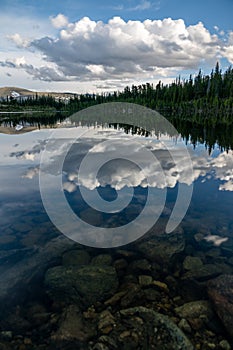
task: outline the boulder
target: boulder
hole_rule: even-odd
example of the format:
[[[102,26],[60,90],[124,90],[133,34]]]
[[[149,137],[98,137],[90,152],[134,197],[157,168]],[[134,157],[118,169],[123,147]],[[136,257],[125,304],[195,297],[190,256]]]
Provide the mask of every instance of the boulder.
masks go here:
[[[53,300],[69,303],[73,302],[86,306],[110,297],[115,293],[118,286],[118,281],[116,272],[114,268],[109,266],[94,266],[90,265],[79,268],[75,266],[59,266],[51,268],[46,272],[45,279],[45,286],[49,296]]]
[[[90,256],[87,251],[78,249],[76,249],[74,250],[68,251],[63,254],[62,263],[63,265],[70,266],[75,266],[79,267],[88,264],[90,260]]]
[[[96,256],[91,260],[91,265],[106,266],[110,266],[112,263],[112,259],[111,255],[107,254],[100,254]]]
[[[209,319],[213,318],[213,311],[210,302],[209,302],[205,300],[198,300],[200,301],[195,301],[187,303],[181,306],[175,308],[175,311],[178,316],[185,319],[200,318],[198,317],[204,316]]]
[[[131,271],[135,273],[144,272],[144,271],[146,272],[151,271],[152,268],[150,263],[145,259],[137,259],[139,260],[135,260],[129,264],[128,269],[128,271]]]
[[[129,309],[119,311],[120,316],[121,320],[118,324],[123,324],[128,326],[128,330],[125,330],[124,339],[123,337],[125,347],[127,342],[129,344],[129,348],[134,339],[133,338],[133,334],[137,334],[139,338],[138,339],[138,344],[144,344],[144,349],[151,349],[153,348],[167,350],[190,350],[194,348],[190,341],[171,319],[167,316],[161,314],[150,309],[143,307],[134,307]],[[120,343],[121,339],[119,339],[119,348],[121,347]],[[117,326],[116,329],[117,332]]]
[[[64,252],[75,247],[76,243],[61,235],[51,240],[45,245],[28,249],[23,249],[15,250],[7,252],[7,255],[2,254],[0,270],[1,275],[0,294],[0,305],[3,305],[5,312],[7,309],[7,305],[12,306],[18,303],[21,303],[30,297],[30,295],[37,292],[39,281],[42,281],[45,271],[50,267],[56,265],[61,261],[61,257]],[[9,260],[7,257],[8,254]]]
[[[185,241],[183,232],[180,228],[180,230],[167,234],[166,233],[156,234],[149,238],[149,239],[135,245],[135,249],[141,253],[144,257],[150,261],[154,262],[158,262],[160,265],[169,263],[174,256],[179,253],[183,252],[185,247]]]
[[[187,303],[181,306],[175,308],[176,313],[181,319],[185,319],[191,326],[194,330],[198,330],[206,327],[207,324],[208,326],[214,317],[214,313],[211,306],[210,302],[203,300],[198,300],[200,301],[195,301]]]
[[[75,305],[69,305],[63,312],[59,324],[58,329],[52,336],[52,340],[56,342],[72,341],[77,340],[75,341],[86,342],[90,338],[95,335],[95,330],[90,325],[86,325],[79,308]]]
[[[204,265],[200,265],[200,266],[195,268],[195,269],[190,270],[183,274],[182,278],[185,279],[195,279],[199,281],[203,281],[203,282],[215,277],[216,277],[222,273],[222,269],[218,266],[214,264],[206,264]]]
[[[233,275],[222,275],[208,282],[208,292],[209,296],[213,302],[217,313],[219,317],[232,339],[233,341],[233,327],[232,329],[233,321]]]
[[[183,267],[184,269],[189,271],[190,270],[196,270],[202,267],[203,265],[202,260],[198,257],[186,256],[186,257],[183,262]]]

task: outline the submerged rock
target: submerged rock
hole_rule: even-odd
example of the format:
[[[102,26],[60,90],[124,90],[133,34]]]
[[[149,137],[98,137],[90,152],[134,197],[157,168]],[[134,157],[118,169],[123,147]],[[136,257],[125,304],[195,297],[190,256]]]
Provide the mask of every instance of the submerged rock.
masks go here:
[[[112,263],[112,259],[111,255],[107,254],[100,254],[96,256],[91,260],[91,265],[106,266],[110,266]]]
[[[113,295],[118,287],[118,281],[116,272],[114,268],[109,266],[86,266],[79,268],[75,266],[71,266],[67,267],[63,266],[58,266],[48,270],[45,276],[45,285],[50,298],[61,302],[65,301],[66,303],[75,302],[79,304],[89,305],[98,301],[101,301]]]
[[[79,308],[75,305],[69,305],[63,312],[58,329],[52,336],[52,340],[57,342],[77,340],[81,342],[86,342],[87,340],[95,335],[95,330],[89,325],[88,327],[86,326]]]
[[[232,329],[233,321],[233,275],[222,275],[208,282],[208,293],[210,297],[214,304],[216,311],[218,315],[232,339],[233,341],[233,327]]]
[[[150,276],[146,275],[140,275],[138,276],[139,284],[142,286],[150,286],[152,284],[153,280],[154,279]]]
[[[187,320],[183,318],[183,320],[182,318],[178,325],[180,329],[181,329],[186,333],[191,333],[192,331],[190,326]]]
[[[64,253],[63,256],[62,260],[62,264],[68,266],[77,266],[79,267],[88,264],[90,260],[90,256],[87,251],[78,249],[76,249]]]
[[[185,260],[184,258],[183,267],[184,269],[189,271],[190,270],[195,270],[202,267],[203,265],[202,260],[198,257],[186,256]]]
[[[113,315],[107,310],[106,310],[102,312],[99,317],[98,328],[99,331],[103,334],[108,334],[112,331],[114,326],[116,325],[115,323],[115,319]]]
[[[198,267],[196,267],[196,268],[186,272],[182,277],[184,279],[195,279],[199,281],[206,281],[212,278],[216,277],[222,273],[222,269],[216,265],[214,264],[204,264],[206,265],[201,265]]]
[[[119,319],[115,328],[111,335],[113,338],[116,332],[118,333],[122,324],[125,325],[124,329],[118,338],[118,348],[129,349],[136,349],[143,344],[145,349],[174,350],[189,350],[194,349],[192,344],[184,334],[169,317],[163,315],[147,308],[143,307],[135,307],[125,310],[121,310],[118,315]]]
[[[37,282],[43,278],[44,273],[47,269],[55,264],[59,263],[62,254],[76,245],[76,243],[62,236],[56,237],[58,238],[53,239],[43,246],[25,250],[23,248],[23,254],[20,254],[21,250],[19,248],[18,253],[15,249],[13,256],[17,256],[17,264],[14,258],[3,262],[1,266],[0,300],[0,305],[4,305],[4,311],[7,311],[7,305],[12,306],[25,300],[31,295],[34,287],[36,293],[38,286]]]
[[[128,269],[128,271],[132,271],[133,273],[146,272],[151,271],[152,268],[150,263],[145,259],[138,259],[140,260],[135,260],[129,264]]]
[[[129,283],[127,287],[127,292],[121,299],[120,304],[123,308],[132,306],[139,302],[142,303],[144,299],[144,294],[142,290],[140,285],[132,283]]]
[[[221,340],[219,344],[220,348],[220,349],[225,350],[231,350],[231,347],[227,340],[222,340],[222,342]]]
[[[0,245],[3,246],[10,244],[16,241],[16,237],[13,235],[1,235],[0,238]]]
[[[214,317],[214,313],[211,307],[211,306],[210,302],[204,300],[200,300],[198,301],[190,302],[183,305],[175,308],[176,313],[181,319],[185,319],[194,330],[198,330],[204,328],[206,328],[206,325],[210,324],[210,323]]]
[[[190,302],[176,308],[175,309],[176,314],[182,318],[188,319],[197,318],[204,316],[208,319],[214,318],[213,317],[213,310],[212,310],[210,302],[209,302],[205,300],[198,300],[200,301],[196,301]]]
[[[169,263],[174,256],[179,253],[183,252],[185,247],[185,241],[183,231],[180,229],[179,231],[168,234],[165,233],[161,234],[155,234],[147,240],[135,245],[135,249],[143,255],[149,260],[154,262],[155,261],[160,264],[164,264]]]

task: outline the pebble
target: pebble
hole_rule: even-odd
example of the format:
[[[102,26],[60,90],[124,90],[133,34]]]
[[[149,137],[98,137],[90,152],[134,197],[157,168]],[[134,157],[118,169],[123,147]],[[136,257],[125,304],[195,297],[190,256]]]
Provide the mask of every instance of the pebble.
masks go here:
[[[183,318],[183,320],[182,318],[178,325],[180,329],[187,333],[191,333],[192,331],[192,330],[187,320]]]
[[[109,350],[109,348],[113,350],[118,350],[118,348],[116,343],[113,339],[106,335],[102,335],[98,340],[98,343],[101,343],[105,345],[106,347],[107,345]]]
[[[120,299],[128,292],[124,290],[124,291],[119,292],[115,294],[109,299],[104,302],[104,304],[108,306],[109,305],[113,305],[117,304]]]
[[[91,265],[108,266],[110,266],[112,263],[112,259],[111,255],[107,254],[102,254],[95,256],[91,261]]]
[[[32,345],[32,340],[29,338],[24,338],[24,344],[27,345]]]
[[[116,270],[122,270],[127,268],[128,264],[126,260],[122,258],[120,259],[118,259],[114,261],[113,266],[114,266]]]
[[[13,230],[17,231],[18,232],[26,232],[32,229],[33,228],[29,225],[25,223],[17,223],[12,225]]]
[[[0,334],[1,338],[5,340],[11,340],[13,336],[13,335],[12,331],[2,331]]]
[[[151,276],[145,275],[141,275],[138,277],[139,283],[141,286],[148,286],[152,284],[153,278]]]
[[[109,334],[112,330],[115,324],[115,320],[112,314],[107,310],[105,310],[100,314],[99,319],[98,327],[99,331],[101,331],[102,334]]]
[[[183,268],[186,270],[194,270],[200,268],[202,266],[203,266],[202,260],[198,257],[187,256],[184,260],[183,264]]]
[[[231,347],[227,340],[223,339],[225,340],[220,341],[219,345],[222,350],[231,350]]]
[[[168,293],[169,291],[168,287],[166,283],[160,281],[155,280],[153,281],[153,285],[154,285],[160,289],[161,289]]]

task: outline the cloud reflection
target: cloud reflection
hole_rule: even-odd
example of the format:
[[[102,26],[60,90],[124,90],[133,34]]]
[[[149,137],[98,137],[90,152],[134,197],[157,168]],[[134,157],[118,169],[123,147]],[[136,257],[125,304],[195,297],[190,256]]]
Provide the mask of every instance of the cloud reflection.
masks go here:
[[[125,149],[124,141],[130,137],[125,134],[123,130],[118,130],[106,128],[98,129],[89,126],[88,138],[84,136],[77,141],[67,155],[63,170],[65,178],[63,188],[70,193],[76,191],[76,187],[81,185],[89,189],[94,189],[100,186],[104,186],[109,185],[117,190],[130,186],[134,187],[138,186],[145,187],[148,185],[146,179],[150,176],[156,174],[156,180],[150,186],[162,189],[167,187],[174,188],[178,182],[188,185],[192,184],[197,179],[202,178],[202,181],[207,181],[213,179],[223,182],[219,185],[219,191],[233,191],[233,151],[225,151],[221,153],[214,158],[210,156],[205,152],[199,154],[189,146],[189,151],[193,166],[193,172],[191,178],[186,165],[187,163],[181,148],[180,150],[178,141],[167,135],[160,135],[159,141],[157,137],[144,138],[137,136],[130,136],[136,141],[150,150],[159,161],[163,170],[162,174],[157,164],[145,164],[142,170],[131,163],[121,159],[117,159],[112,163],[106,164],[99,173],[98,178],[91,173],[87,174],[85,178],[78,177],[78,168],[83,156],[88,151],[93,158],[101,154]],[[50,161],[46,169],[49,174],[57,175],[56,164],[64,152],[64,139],[54,139],[50,152]],[[34,162],[44,149],[46,144],[46,140],[40,140],[33,148],[10,153],[10,157],[19,160],[28,160]],[[35,167],[30,167],[22,177],[30,179],[38,175],[39,169],[37,164]],[[106,147],[102,141],[113,138],[114,142],[113,149]],[[177,160],[176,165],[171,158],[169,151],[172,147]],[[137,147],[127,151],[137,154]],[[141,161],[143,165],[143,159]]]

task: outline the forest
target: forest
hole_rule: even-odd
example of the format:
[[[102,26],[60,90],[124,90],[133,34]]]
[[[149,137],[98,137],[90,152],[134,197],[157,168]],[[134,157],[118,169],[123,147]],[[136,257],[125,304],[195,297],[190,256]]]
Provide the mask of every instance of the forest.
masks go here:
[[[228,124],[233,123],[233,68],[230,66],[225,72],[221,72],[218,61],[215,67],[209,75],[203,75],[201,68],[194,78],[191,74],[188,79],[181,79],[180,76],[170,84],[165,85],[160,81],[155,85],[148,83],[138,85],[126,86],[123,91],[117,91],[99,94],[85,94],[77,95],[68,101],[58,100],[51,96],[36,96],[20,101],[11,98],[3,104],[9,110],[17,110],[33,108],[49,108],[58,111],[66,111],[72,113],[96,104],[111,102],[130,102],[142,105],[158,111],[166,117],[170,119],[189,120],[197,123],[204,124],[208,123],[215,124],[221,122]]]

